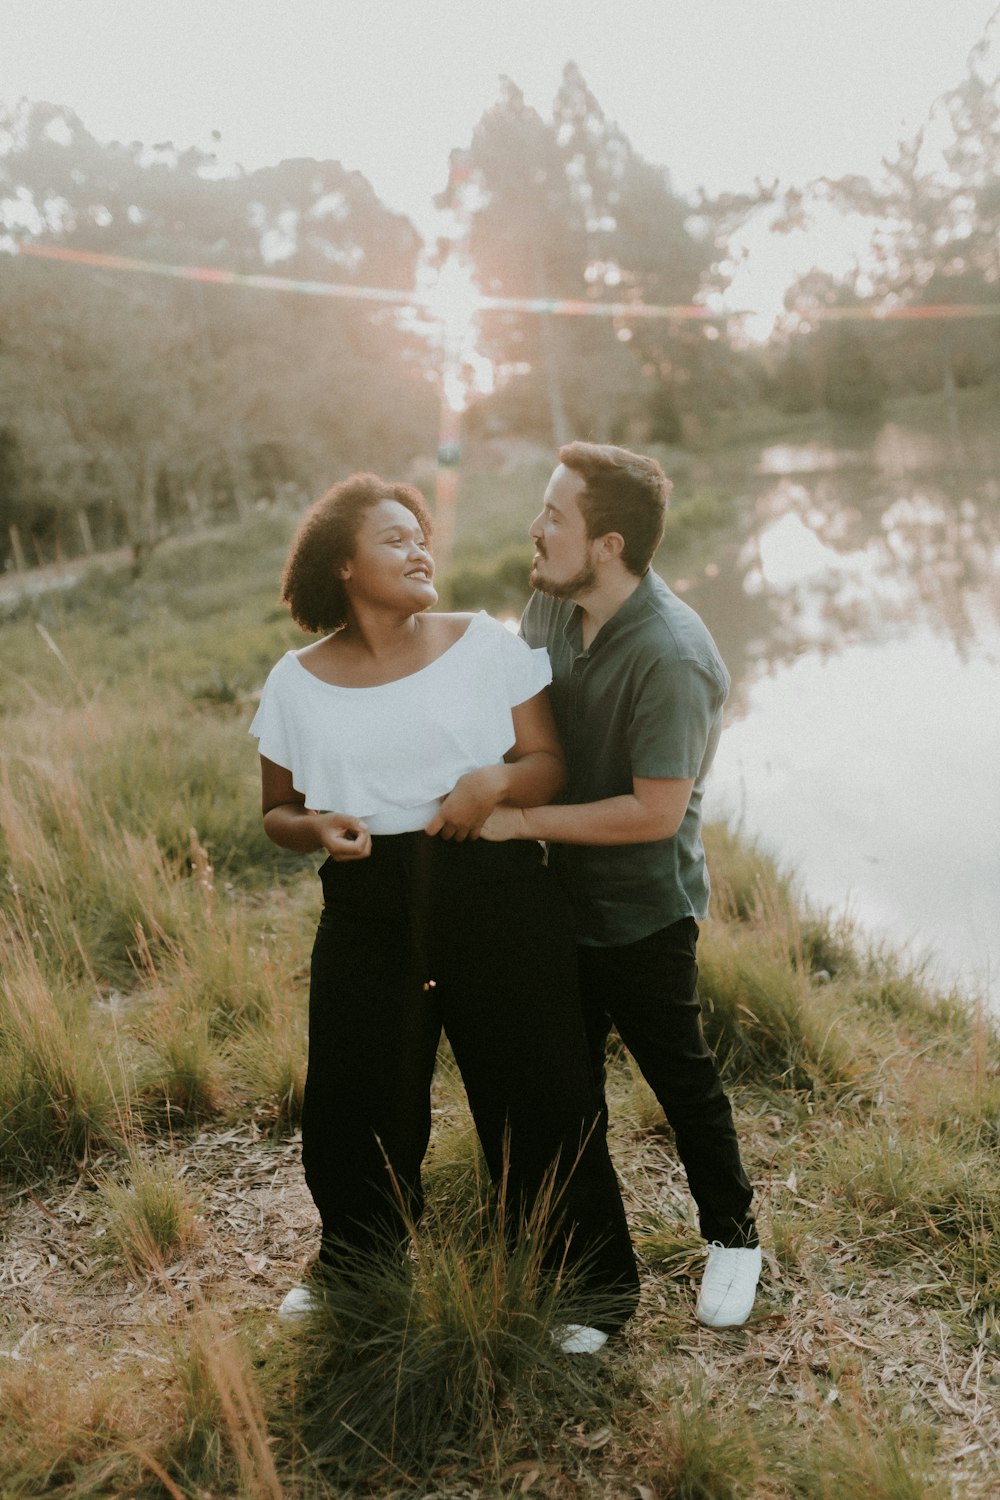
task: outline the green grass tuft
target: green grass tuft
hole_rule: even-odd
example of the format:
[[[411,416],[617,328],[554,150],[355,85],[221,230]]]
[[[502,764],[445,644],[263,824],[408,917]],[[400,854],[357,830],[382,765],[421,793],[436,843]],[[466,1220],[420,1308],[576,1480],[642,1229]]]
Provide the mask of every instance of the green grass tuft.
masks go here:
[[[118,1140],[118,1104],[107,1060],[107,1049],[100,1039],[83,990],[69,982],[53,982],[39,964],[29,933],[0,921],[0,939],[6,951],[0,977],[0,1180],[20,1182],[83,1165],[93,1152]]]
[[[218,1114],[229,1100],[230,1086],[226,1056],[220,1043],[212,1036],[209,1017],[184,1005],[167,1003],[152,1019],[152,1046],[137,1080],[137,1091],[145,1117],[151,1123],[160,1121],[172,1130],[198,1124]]]
[[[134,1150],[130,1154],[128,1179],[123,1183],[110,1176],[100,1182],[108,1234],[118,1253],[130,1268],[143,1270],[159,1270],[177,1254],[190,1248],[197,1235],[195,1205],[174,1161],[168,1158],[145,1156]]]
[[[363,1264],[323,1282],[323,1309],[287,1340],[278,1368],[273,1420],[295,1437],[330,1481],[420,1492],[439,1474],[493,1482],[512,1465],[531,1458],[545,1463],[576,1454],[552,1415],[559,1410],[578,1423],[602,1424],[609,1418],[613,1382],[601,1361],[562,1354],[552,1345],[551,1330],[563,1322],[598,1318],[601,1309],[587,1307],[570,1281],[554,1282],[542,1271],[540,1249],[546,1238],[544,1211],[533,1219],[533,1232],[508,1249],[499,1233],[485,1233],[478,1208],[423,1227],[413,1235],[413,1259]]]
[[[642,1464],[642,1483],[657,1496],[669,1496],[671,1500],[750,1500],[759,1493],[758,1482],[764,1471],[763,1456],[754,1429],[746,1423],[733,1421],[730,1412],[716,1408],[699,1381],[687,1391],[670,1383],[658,1393],[657,1403],[662,1412],[652,1431],[650,1449]]]

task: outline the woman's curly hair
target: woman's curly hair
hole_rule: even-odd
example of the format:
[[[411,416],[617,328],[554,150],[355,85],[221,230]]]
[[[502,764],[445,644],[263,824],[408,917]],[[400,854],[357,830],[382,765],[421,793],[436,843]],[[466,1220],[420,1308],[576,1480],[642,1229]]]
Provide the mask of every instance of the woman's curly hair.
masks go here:
[[[414,514],[429,545],[432,529],[431,518],[420,491],[411,485],[387,482],[372,473],[357,473],[336,484],[307,510],[292,541],[283,572],[281,596],[297,623],[305,631],[319,633],[334,631],[346,623],[348,612],[347,596],[338,572],[354,555],[357,535],[364,513],[383,500],[396,500]]]

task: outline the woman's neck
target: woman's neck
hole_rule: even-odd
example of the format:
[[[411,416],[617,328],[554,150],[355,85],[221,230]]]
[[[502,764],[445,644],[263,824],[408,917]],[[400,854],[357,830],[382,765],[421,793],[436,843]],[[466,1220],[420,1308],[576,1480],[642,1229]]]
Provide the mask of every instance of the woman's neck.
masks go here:
[[[377,610],[353,607],[345,625],[337,636],[340,646],[377,660],[389,657],[412,648],[420,633],[420,616],[414,612],[404,615]]]

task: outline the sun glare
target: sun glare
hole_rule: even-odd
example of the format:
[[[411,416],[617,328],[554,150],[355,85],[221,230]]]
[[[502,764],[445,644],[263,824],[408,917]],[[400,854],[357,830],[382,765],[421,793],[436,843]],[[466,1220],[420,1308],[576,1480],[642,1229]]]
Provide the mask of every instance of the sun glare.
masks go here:
[[[430,316],[441,326],[448,341],[462,347],[474,334],[475,315],[479,309],[481,300],[473,280],[471,265],[453,255],[448,258],[424,293],[423,302]]]
[[[494,373],[492,364],[477,348],[477,314],[483,304],[474,283],[471,265],[458,255],[452,254],[426,284],[421,295],[422,307],[439,329],[444,353],[443,392],[446,402],[455,412],[464,410],[471,392],[487,394],[494,389]]]
[[[870,222],[860,216],[842,213],[830,204],[819,201],[810,204],[809,226],[779,234],[772,228],[778,211],[770,209],[754,216],[734,238],[730,257],[734,264],[732,279],[725,292],[705,299],[714,311],[745,315],[738,320],[739,336],[748,343],[763,343],[771,336],[778,320],[786,314],[785,295],[798,278],[820,265],[836,277],[847,276],[857,264],[865,262],[871,236]]]

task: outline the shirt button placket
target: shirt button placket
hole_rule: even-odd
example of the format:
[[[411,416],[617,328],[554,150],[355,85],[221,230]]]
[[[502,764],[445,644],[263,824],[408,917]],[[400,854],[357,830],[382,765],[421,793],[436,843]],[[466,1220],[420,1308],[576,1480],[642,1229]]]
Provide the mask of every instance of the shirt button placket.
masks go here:
[[[569,721],[571,728],[570,744],[577,743],[579,727],[580,705],[583,694],[583,680],[589,657],[587,653],[580,653],[574,657],[570,680],[569,707]]]

